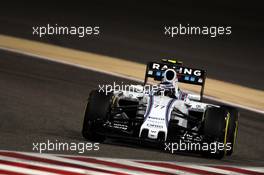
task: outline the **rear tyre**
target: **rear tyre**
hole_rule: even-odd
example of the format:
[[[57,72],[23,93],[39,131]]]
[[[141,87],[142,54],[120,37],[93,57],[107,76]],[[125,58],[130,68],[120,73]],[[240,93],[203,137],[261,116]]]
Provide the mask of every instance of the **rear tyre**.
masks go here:
[[[85,139],[96,142],[102,142],[105,140],[105,136],[101,134],[97,133],[98,128],[100,128],[103,122],[107,120],[108,115],[108,111],[109,112],[113,94],[107,94],[107,96],[104,92],[100,92],[97,90],[92,90],[89,96],[88,102],[85,113],[83,124],[82,134]]]

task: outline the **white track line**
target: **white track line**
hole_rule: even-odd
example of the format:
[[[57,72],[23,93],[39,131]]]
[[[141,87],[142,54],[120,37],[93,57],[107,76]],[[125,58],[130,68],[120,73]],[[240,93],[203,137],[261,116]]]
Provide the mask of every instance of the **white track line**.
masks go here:
[[[26,174],[33,175],[58,175],[58,174],[46,172],[38,170],[36,170],[25,168],[18,167],[9,165],[6,165],[0,164],[0,170],[4,170],[13,172]]]
[[[101,158],[97,158],[95,159],[102,160],[112,162],[113,162],[117,163],[131,166],[136,167],[148,169],[153,170],[164,172],[175,174],[184,175],[188,174],[189,175],[197,175],[195,174],[186,172],[186,171],[177,170],[169,168],[162,167],[150,165],[140,163],[129,160],[123,160],[119,159],[121,160],[116,159],[114,160]]]
[[[45,158],[51,160],[59,161],[60,162],[69,163],[73,164],[80,165],[87,167],[95,168],[103,170],[114,171],[112,172],[122,173],[124,172],[124,169],[116,168],[105,165],[103,165],[95,163],[90,163],[76,160],[64,158],[56,156],[52,156],[45,154],[26,153],[19,153],[22,154],[37,157],[41,158]],[[126,170],[125,171],[128,174],[134,175],[138,175],[145,174],[138,171]],[[96,172],[95,174],[97,174]]]
[[[264,173],[264,167],[236,166],[223,165],[215,164],[211,165],[207,164],[187,163],[180,162],[160,161],[150,161],[138,160],[139,162],[136,160],[104,158],[100,158],[81,156],[72,156],[72,155],[68,158],[73,157],[89,158],[105,161],[103,162],[115,163],[128,166],[133,167],[143,168],[147,170],[158,171],[166,173],[185,175],[186,174],[201,174],[200,170],[208,172],[214,173],[238,175],[243,173],[235,172],[237,171],[225,170],[217,167],[218,166],[238,168],[238,169],[256,171],[254,172]],[[146,172],[137,169],[133,170],[129,170],[125,168],[120,167],[113,167],[109,164],[104,165],[99,162],[97,163],[89,162],[89,160],[86,162],[80,160],[76,160],[60,157],[63,155],[57,154],[42,154],[22,152],[11,151],[7,151],[3,150],[3,152],[8,152],[40,158],[44,159],[53,160],[64,163],[68,163],[78,165],[116,172],[117,173],[122,173],[144,175],[151,175],[151,172]],[[0,160],[12,162],[20,163],[42,167],[51,168],[55,170],[61,170],[69,172],[73,172],[83,174],[92,174],[105,175],[109,173],[105,173],[97,172],[97,170],[87,170],[81,167],[73,167],[65,165],[57,165],[52,163],[44,162],[40,161],[21,158],[17,158],[16,156],[1,155]],[[48,174],[53,175],[57,173],[50,173],[46,171],[42,170],[34,170],[29,168],[23,167],[18,167],[14,165],[6,165],[0,163],[0,169],[5,170],[29,174]],[[192,173],[187,170],[176,169],[179,167],[165,167],[161,164],[167,164],[179,166],[185,168],[190,168],[193,173]],[[156,164],[147,164],[152,162]],[[210,167],[215,165],[216,167]],[[199,170],[196,172],[194,171]]]
[[[85,66],[78,64],[71,63],[66,61],[59,60],[55,58],[47,57],[42,55],[36,54],[31,53],[23,51],[10,48],[8,48],[0,46],[0,50],[2,50],[16,53],[32,57],[35,57],[40,59],[47,60],[54,62],[72,66],[88,70],[94,71],[99,73],[103,73],[108,75],[115,76],[121,78],[138,82],[143,83],[143,80],[137,78],[131,77],[117,73],[112,72],[94,68],[93,67]],[[261,110],[250,107],[243,105],[238,104],[224,100],[216,98],[210,96],[204,95],[204,98],[211,100],[229,105],[247,110],[258,113],[263,114],[264,114],[264,110]]]
[[[214,173],[226,174],[235,175],[241,175],[241,173],[239,173],[232,171],[219,169],[211,167],[199,165],[193,165],[195,164],[191,165],[187,165],[183,164],[181,165],[189,168],[192,168],[200,170],[208,171]]]
[[[6,156],[0,156],[0,160],[10,161],[11,162],[21,163],[29,165],[38,166],[38,167],[51,168],[56,170],[60,170],[74,173],[87,174],[98,173],[100,175],[106,175],[108,174],[96,172],[94,171],[90,171],[82,169],[70,167],[64,166],[55,165],[47,163],[41,162],[33,161],[17,158],[10,157]],[[41,169],[40,171],[42,171]]]
[[[243,167],[235,166],[231,166],[233,167],[247,170],[251,171],[255,171],[261,173],[263,173],[264,171],[264,167],[249,167],[247,166]]]

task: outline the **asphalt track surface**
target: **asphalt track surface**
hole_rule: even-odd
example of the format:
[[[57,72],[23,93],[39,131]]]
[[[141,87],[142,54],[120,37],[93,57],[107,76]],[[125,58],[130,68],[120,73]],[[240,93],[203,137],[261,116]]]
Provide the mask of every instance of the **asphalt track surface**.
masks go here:
[[[6,150],[27,151],[32,152],[33,144],[37,142],[57,141],[70,143],[87,142],[81,137],[81,132],[83,117],[88,95],[91,90],[98,87],[98,84],[112,84],[114,80],[115,82],[134,83],[124,79],[61,64],[4,51],[0,51],[0,139],[0,149]],[[255,165],[264,166],[263,134],[264,116],[259,114],[240,109],[241,116],[239,122],[239,128],[237,149],[235,154],[222,160],[210,160],[194,155],[177,153],[173,154],[167,153],[154,147],[149,147],[124,140],[113,140],[109,139],[104,143],[100,145],[100,151],[88,151],[81,155],[118,158],[152,160],[163,160],[208,163],[230,164],[243,165]],[[79,153],[72,151],[52,151],[47,153],[74,154]]]
[[[188,65],[207,69],[209,77],[250,87],[263,90],[264,82],[260,75],[264,75],[263,64],[263,32],[264,26],[261,6],[253,2],[245,5],[240,8],[236,4],[226,8],[226,4],[216,4],[214,8],[208,8],[202,5],[196,8],[188,4],[181,4],[165,1],[140,4],[131,2],[124,8],[99,2],[92,5],[73,3],[67,5],[63,2],[41,4],[12,2],[6,6],[1,2],[0,17],[0,33],[20,37],[31,39],[58,45],[145,63],[151,60],[158,60],[164,57],[173,57],[180,58]],[[81,135],[82,122],[86,103],[89,92],[100,84],[112,84],[113,81],[131,83],[127,80],[74,67],[64,65],[0,50],[0,149],[22,151],[32,151],[33,143],[50,141],[71,142],[86,142]],[[241,116],[239,122],[239,128],[237,149],[234,155],[221,160],[208,160],[195,155],[177,153],[173,155],[162,151],[154,147],[149,147],[132,143],[125,140],[107,140],[105,144],[100,144],[100,150],[85,152],[84,155],[103,157],[151,160],[165,160],[190,162],[264,166],[263,134],[264,116],[256,113],[240,109]],[[229,37],[212,38],[183,36],[176,39],[169,39],[163,35],[163,25],[176,25],[180,23],[199,25],[231,25],[234,33]],[[55,36],[40,38],[32,35],[32,26],[45,25],[48,23],[72,26],[85,25],[99,25],[102,29],[102,36],[86,38]],[[73,154],[79,154],[74,152],[53,151],[47,153]]]
[[[264,75],[263,43],[264,37],[263,31],[264,27],[263,18],[264,18],[262,6],[256,1],[251,1],[251,3],[222,2],[209,3],[197,1],[196,3],[168,0],[147,2],[125,1],[105,1],[99,0],[95,2],[88,2],[76,1],[73,3],[44,1],[41,3],[12,2],[12,1],[1,3],[0,18],[0,33],[20,37],[36,40],[62,46],[111,56],[143,63],[168,57],[181,59],[186,65],[196,67],[203,68],[208,71],[208,77],[262,90],[264,89],[264,80],[259,76]],[[232,26],[232,34],[229,36],[221,36],[213,38],[206,36],[198,36],[190,35],[171,38],[164,35],[164,26],[177,26],[178,24],[196,26]],[[32,34],[33,30],[32,27],[41,26],[45,26],[48,24],[53,25],[57,24],[63,26],[100,26],[101,31],[100,36],[80,38],[76,36],[66,36],[58,35],[38,37]]]

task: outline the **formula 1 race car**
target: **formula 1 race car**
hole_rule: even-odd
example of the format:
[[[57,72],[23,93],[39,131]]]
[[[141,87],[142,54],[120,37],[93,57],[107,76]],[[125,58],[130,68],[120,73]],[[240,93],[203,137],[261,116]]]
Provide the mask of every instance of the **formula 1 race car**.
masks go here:
[[[183,63],[175,60],[164,59],[160,62],[151,62],[147,64],[144,85],[130,85],[128,90],[119,90],[113,89],[106,93],[103,89],[92,90],[89,97],[85,113],[82,132],[83,137],[91,141],[102,142],[108,137],[116,137],[126,139],[133,139],[154,142],[164,145],[170,143],[186,143],[195,145],[196,151],[207,157],[216,158],[222,158],[226,155],[230,155],[233,153],[238,129],[238,110],[230,106],[221,106],[203,102],[203,95],[206,77],[206,71],[183,66]],[[178,83],[186,83],[200,87],[200,94],[195,94],[187,93],[179,88]],[[210,150],[213,143],[215,151]]]

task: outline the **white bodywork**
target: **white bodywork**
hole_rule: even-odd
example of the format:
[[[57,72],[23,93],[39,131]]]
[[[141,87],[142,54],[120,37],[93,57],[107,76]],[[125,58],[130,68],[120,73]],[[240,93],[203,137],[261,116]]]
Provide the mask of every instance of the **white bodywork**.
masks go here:
[[[149,96],[148,104],[146,112],[144,118],[145,118],[140,130],[139,138],[141,135],[141,133],[143,129],[147,129],[149,130],[148,134],[148,138],[153,139],[157,139],[158,137],[159,132],[163,132],[165,135],[165,140],[166,140],[168,128],[168,124],[171,116],[171,112],[175,106],[180,107],[180,108],[182,112],[187,114],[188,112],[187,108],[185,106],[183,101],[178,100],[170,98],[166,96]],[[187,125],[187,121],[180,118],[179,124],[180,124],[186,127]]]
[[[144,117],[144,121],[140,129],[139,138],[143,130],[146,129],[149,131],[147,137],[150,139],[157,139],[159,132],[164,132],[165,136],[165,141],[167,137],[168,128],[168,124],[171,118],[171,111],[175,108],[183,113],[188,115],[188,112],[191,111],[204,112],[208,105],[213,105],[210,104],[199,102],[200,96],[195,94],[189,94],[185,100],[180,100],[161,95],[157,96],[148,94],[140,91],[144,88],[137,85],[138,91],[136,92],[122,91],[122,96],[126,98],[137,99],[141,98],[140,102],[146,105],[146,111]],[[186,128],[188,121],[185,119],[180,117],[174,116],[174,119],[179,120],[178,125]]]

